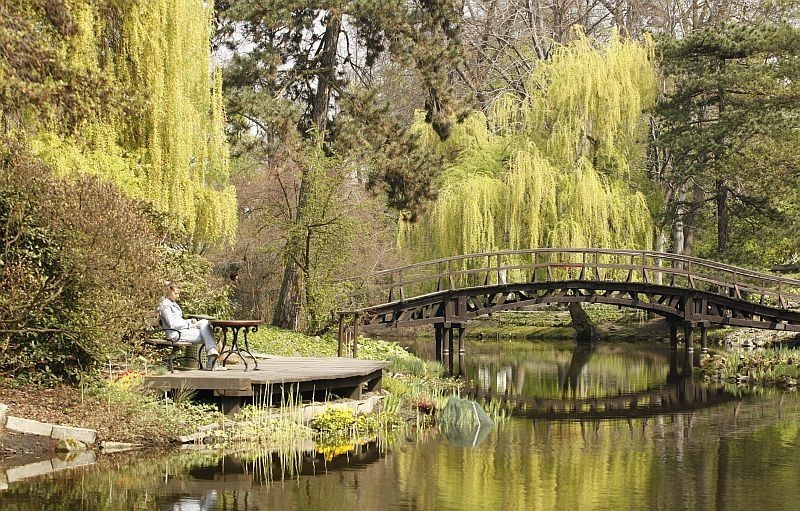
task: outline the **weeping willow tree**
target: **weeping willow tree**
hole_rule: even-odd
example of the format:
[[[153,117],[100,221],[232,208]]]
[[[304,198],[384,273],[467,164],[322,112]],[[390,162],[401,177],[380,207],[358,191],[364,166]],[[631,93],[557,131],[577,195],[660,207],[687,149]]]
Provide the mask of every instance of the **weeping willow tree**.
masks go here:
[[[227,184],[229,175],[229,152],[224,132],[225,118],[222,103],[222,81],[219,69],[212,71],[210,48],[212,14],[211,3],[200,0],[139,0],[128,2],[96,2],[85,0],[66,0],[62,3],[75,21],[64,50],[77,67],[102,77],[104,81],[114,83],[127,97],[118,108],[106,109],[93,105],[97,113],[68,131],[53,123],[31,140],[31,147],[61,175],[68,177],[87,172],[100,175],[117,184],[128,194],[151,202],[157,210],[168,213],[173,228],[192,237],[197,242],[216,242],[234,237],[236,225],[236,198],[234,189]]]
[[[654,231],[646,197],[636,186],[643,181],[644,155],[642,112],[654,102],[656,90],[651,44],[624,41],[615,35],[600,48],[583,36],[554,52],[551,60],[541,62],[528,78],[524,96],[508,94],[495,100],[488,115],[474,113],[456,127],[447,142],[438,142],[421,120],[415,125],[422,138],[443,154],[449,163],[439,183],[440,193],[429,212],[416,224],[400,223],[400,245],[412,248],[419,260],[485,251],[547,247],[577,247],[650,248]]]

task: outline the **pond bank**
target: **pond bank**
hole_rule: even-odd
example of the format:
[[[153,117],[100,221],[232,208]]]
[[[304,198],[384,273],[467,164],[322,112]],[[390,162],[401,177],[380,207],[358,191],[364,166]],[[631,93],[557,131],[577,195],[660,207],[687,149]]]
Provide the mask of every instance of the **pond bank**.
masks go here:
[[[209,436],[212,443],[221,439],[212,430],[224,430],[234,423],[225,419],[214,404],[194,403],[192,392],[174,392],[169,396],[148,394],[143,390],[144,368],[129,366],[111,371],[105,375],[95,375],[75,386],[62,384],[51,387],[31,387],[12,379],[0,379],[0,403],[7,403],[9,415],[52,425],[68,425],[96,431],[98,441],[114,441],[151,447],[164,446],[178,441],[202,442]],[[364,338],[358,358],[390,361],[384,388],[394,393],[390,407],[395,412],[404,408],[413,410],[421,402],[433,402],[442,365],[423,361],[393,343]],[[336,342],[333,338],[308,337],[296,333],[267,328],[253,339],[254,349],[276,355],[301,355],[298,350],[319,354],[335,354]],[[47,436],[21,435],[13,432],[3,435],[0,430],[0,459],[16,458],[21,454],[41,457],[52,457],[55,445]],[[337,404],[333,407],[353,409],[353,416],[368,415],[374,412],[386,392],[362,401],[351,401]],[[297,423],[307,422],[330,406],[326,403],[298,403],[287,413],[300,414]],[[270,429],[262,427],[265,421],[285,422],[277,411],[258,416],[259,428],[270,434]],[[247,429],[246,422],[253,417],[237,419],[239,429]],[[287,426],[279,434],[295,431]],[[232,438],[229,434],[223,441],[228,442]],[[307,433],[296,430],[301,436]]]

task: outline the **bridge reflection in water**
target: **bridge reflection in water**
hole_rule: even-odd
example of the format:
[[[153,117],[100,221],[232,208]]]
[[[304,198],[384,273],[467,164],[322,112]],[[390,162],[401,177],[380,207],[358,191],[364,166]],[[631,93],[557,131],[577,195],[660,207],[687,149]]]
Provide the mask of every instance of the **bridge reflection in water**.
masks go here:
[[[450,373],[462,375],[468,380],[466,393],[474,399],[500,407],[514,416],[548,420],[588,420],[645,418],[658,415],[678,413],[719,405],[737,400],[737,396],[725,390],[723,386],[699,382],[691,376],[692,363],[673,351],[669,353],[666,374],[650,368],[651,375],[638,383],[640,388],[626,388],[621,384],[607,393],[592,395],[592,390],[586,387],[605,387],[598,382],[591,382],[586,373],[589,362],[596,353],[596,346],[579,346],[573,349],[568,363],[559,364],[553,382],[537,391],[526,387],[526,365],[512,363],[497,365],[479,363],[470,370],[466,369],[463,354],[459,359],[459,365]],[[652,353],[656,367],[660,358],[657,353]],[[628,382],[628,386],[638,387]]]

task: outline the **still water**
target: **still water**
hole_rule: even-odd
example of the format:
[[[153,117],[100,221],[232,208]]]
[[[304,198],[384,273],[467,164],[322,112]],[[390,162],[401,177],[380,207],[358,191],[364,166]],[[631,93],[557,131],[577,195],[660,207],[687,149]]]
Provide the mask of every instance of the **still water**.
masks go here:
[[[306,452],[284,455],[254,452],[171,451],[154,454],[128,453],[101,457],[95,465],[9,485],[0,495],[0,510],[75,510],[376,510],[683,509],[728,510],[749,509],[800,510],[800,400],[797,394],[705,386],[682,375],[681,364],[670,360],[668,349],[630,344],[598,346],[590,350],[575,348],[573,343],[471,343],[461,371],[473,395],[485,402],[493,400],[512,412],[510,417],[490,430],[476,431],[472,437],[449,439],[434,429],[360,446],[335,456]]]

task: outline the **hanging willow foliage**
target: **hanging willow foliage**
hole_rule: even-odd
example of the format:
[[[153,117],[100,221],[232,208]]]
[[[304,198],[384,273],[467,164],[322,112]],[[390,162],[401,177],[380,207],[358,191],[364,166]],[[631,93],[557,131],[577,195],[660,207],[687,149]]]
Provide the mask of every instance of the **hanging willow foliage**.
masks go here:
[[[121,109],[110,115],[98,116],[81,127],[79,136],[61,137],[56,126],[31,141],[32,148],[61,174],[68,176],[87,172],[101,175],[116,183],[130,195],[152,202],[157,210],[169,213],[175,229],[191,235],[196,241],[213,242],[233,239],[237,223],[235,190],[227,185],[229,174],[229,149],[225,138],[221,75],[218,69],[211,73],[210,44],[212,14],[210,3],[202,0],[137,0],[120,4],[118,9],[100,9],[95,1],[70,0],[66,3],[76,22],[76,34],[68,41],[68,52],[77,64],[104,76],[124,90],[131,91],[142,100],[134,115]]]
[[[551,61],[541,62],[528,79],[525,98],[508,94],[497,99],[490,109],[489,118],[475,112],[456,128],[448,141],[439,142],[420,120],[415,127],[427,143],[435,146],[450,162],[440,181],[440,193],[430,212],[416,224],[400,223],[400,246],[413,247],[420,259],[496,250],[547,247],[582,247],[649,248],[652,244],[652,223],[646,197],[632,185],[635,175],[644,171],[642,111],[654,102],[656,89],[651,44],[620,40],[615,34],[607,45],[596,49],[585,36],[555,52]]]

